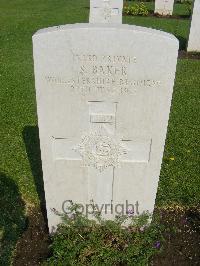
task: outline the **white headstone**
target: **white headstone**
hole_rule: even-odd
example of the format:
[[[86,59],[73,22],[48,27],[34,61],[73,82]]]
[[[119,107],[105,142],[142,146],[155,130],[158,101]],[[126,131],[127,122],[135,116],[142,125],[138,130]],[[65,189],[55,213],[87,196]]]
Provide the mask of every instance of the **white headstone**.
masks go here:
[[[123,209],[122,205],[116,204],[124,204],[124,214],[127,203],[137,206],[136,215],[146,210],[153,212],[165,141],[174,82],[178,48],[178,41],[174,36],[160,31],[135,26],[102,24],[75,24],[44,29],[37,32],[33,37],[35,80],[37,100],[37,107],[45,193],[49,227],[50,231],[61,221],[52,209],[62,213],[63,202],[67,200],[83,204],[85,208],[93,200],[102,211],[104,218],[112,218]]]
[[[195,0],[193,10],[193,12],[191,24],[189,38],[187,51],[189,52],[192,51],[196,52],[200,52],[200,0]]]
[[[89,22],[92,23],[117,23],[121,24],[122,22],[122,14],[123,4],[123,0],[90,0],[90,13]]]
[[[155,13],[166,16],[168,15],[172,15],[173,12],[174,0],[155,0],[155,9],[154,13]]]

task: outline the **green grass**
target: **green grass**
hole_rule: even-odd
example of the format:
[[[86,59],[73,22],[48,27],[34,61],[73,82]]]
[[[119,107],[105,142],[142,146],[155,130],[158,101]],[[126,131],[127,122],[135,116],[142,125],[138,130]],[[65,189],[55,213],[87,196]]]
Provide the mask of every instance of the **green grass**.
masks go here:
[[[179,46],[181,50],[186,49],[187,41],[189,34],[189,27],[190,23],[189,20],[175,19],[160,18],[148,17],[147,17],[126,16],[123,19],[123,23],[126,24],[134,24],[140,26],[149,27],[171,33],[176,36],[179,40],[180,44]]]
[[[163,162],[160,179],[160,181],[157,198],[157,204],[162,206],[169,204],[192,205],[199,204],[200,200],[200,130],[200,81],[199,77],[200,69],[200,60],[179,60],[178,63],[173,98],[169,122],[168,131]]]
[[[190,13],[188,9],[188,5],[186,4],[175,3],[173,11],[173,15],[189,16],[190,16]]]
[[[39,153],[36,108],[32,53],[32,36],[38,29],[55,25],[82,22],[88,22],[89,1],[59,0],[55,1],[51,0],[0,0],[0,60],[1,64],[0,73],[0,114],[1,128],[0,126],[1,141],[0,148],[1,192],[0,199],[1,209],[0,229],[1,253],[0,265],[7,265],[13,248],[24,226],[25,218],[25,205],[38,206],[43,195],[42,184],[41,165]],[[199,124],[200,110],[199,106],[200,92],[199,76],[200,68],[200,61],[190,60],[179,60],[178,65],[167,140],[158,193],[157,204],[161,206],[174,203],[185,205],[197,204],[200,200],[199,164]],[[125,16],[122,23],[135,24],[160,29],[174,34],[180,41],[180,47],[185,49],[189,31],[189,20],[181,20],[146,17],[129,17]],[[175,9],[177,13],[185,12],[183,5],[176,5]],[[174,161],[168,158],[175,157]],[[22,218],[18,220],[18,216]]]

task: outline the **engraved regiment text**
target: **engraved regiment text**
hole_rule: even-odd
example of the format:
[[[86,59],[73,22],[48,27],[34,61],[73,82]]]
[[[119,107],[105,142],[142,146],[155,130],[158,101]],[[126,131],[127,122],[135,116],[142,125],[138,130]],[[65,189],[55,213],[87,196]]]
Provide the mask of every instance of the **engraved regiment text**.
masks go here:
[[[119,55],[121,56],[105,55],[95,55],[75,54],[73,57],[75,68],[77,70],[73,78],[61,77],[56,76],[52,75],[46,75],[45,78],[46,82],[53,85],[57,85],[64,86],[70,89],[70,92],[83,95],[87,95],[95,93],[104,94],[114,95],[129,94],[134,94],[138,88],[143,87],[157,87],[161,85],[161,81],[148,78],[149,79],[129,79],[129,68],[132,64],[137,65],[137,57]]]

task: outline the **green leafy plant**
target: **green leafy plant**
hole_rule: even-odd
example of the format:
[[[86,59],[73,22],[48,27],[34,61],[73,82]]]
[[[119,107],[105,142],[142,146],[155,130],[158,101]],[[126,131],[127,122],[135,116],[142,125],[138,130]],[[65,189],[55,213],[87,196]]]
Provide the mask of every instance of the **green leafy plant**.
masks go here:
[[[150,224],[151,215],[148,213],[144,213],[139,216],[129,215],[116,217],[115,221],[108,220],[104,220],[97,211],[94,215],[94,219],[90,219],[75,210],[79,206],[74,204],[72,215],[61,215],[62,217],[63,223],[59,225],[57,231],[52,237],[52,243],[51,247],[52,255],[43,265],[63,265],[64,262],[67,265],[147,265],[152,256],[161,251],[163,241],[162,232],[162,227],[158,224],[158,219],[154,217],[153,221]]]
[[[131,5],[128,5],[124,6],[123,10],[124,14],[129,15],[136,16],[138,15],[143,16],[147,16],[149,12],[148,13],[148,9],[143,2],[135,4]]]

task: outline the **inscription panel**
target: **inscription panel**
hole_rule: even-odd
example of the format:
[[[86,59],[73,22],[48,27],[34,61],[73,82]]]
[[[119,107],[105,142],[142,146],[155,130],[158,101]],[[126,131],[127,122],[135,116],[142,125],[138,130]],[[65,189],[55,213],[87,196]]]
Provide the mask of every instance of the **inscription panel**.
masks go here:
[[[112,125],[115,121],[114,116],[111,114],[91,114],[90,117],[90,122],[93,123],[112,123]]]
[[[71,80],[66,77],[59,77],[51,75],[45,76],[44,79],[46,80],[47,84],[61,86],[69,89],[71,94],[78,94],[85,95],[99,93],[99,94],[118,95],[135,94],[138,89],[142,87],[147,89],[150,88],[161,88],[161,80],[152,79],[149,75],[149,78],[137,79],[130,79],[130,73],[133,68],[137,68],[137,56],[117,55],[77,54],[73,55],[73,61],[76,66],[76,74]]]

